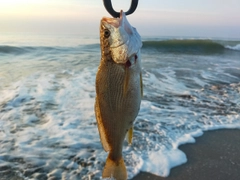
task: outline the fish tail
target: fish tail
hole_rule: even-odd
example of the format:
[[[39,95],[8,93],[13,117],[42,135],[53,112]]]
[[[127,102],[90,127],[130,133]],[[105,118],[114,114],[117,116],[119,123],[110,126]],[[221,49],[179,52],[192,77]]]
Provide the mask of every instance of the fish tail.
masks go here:
[[[122,157],[119,159],[121,160],[115,161],[109,158],[109,156],[108,156],[102,175],[103,178],[113,178],[117,180],[127,180],[127,173],[124,161]]]

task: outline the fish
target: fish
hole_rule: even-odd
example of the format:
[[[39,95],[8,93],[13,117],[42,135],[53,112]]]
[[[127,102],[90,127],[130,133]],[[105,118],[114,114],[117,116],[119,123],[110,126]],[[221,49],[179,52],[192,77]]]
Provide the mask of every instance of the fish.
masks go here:
[[[109,152],[102,174],[102,178],[107,178],[112,177],[117,180],[127,180],[127,171],[122,154],[123,144],[126,136],[129,144],[132,144],[133,128],[133,124],[139,112],[141,101],[143,94],[142,72],[141,61],[141,56],[140,52],[142,45],[141,37],[135,28],[131,26],[126,17],[125,13],[121,9],[119,18],[114,18],[102,17],[100,24],[100,34],[101,56],[100,64],[99,65],[96,76],[96,85],[95,114],[101,142],[103,147],[106,152]]]

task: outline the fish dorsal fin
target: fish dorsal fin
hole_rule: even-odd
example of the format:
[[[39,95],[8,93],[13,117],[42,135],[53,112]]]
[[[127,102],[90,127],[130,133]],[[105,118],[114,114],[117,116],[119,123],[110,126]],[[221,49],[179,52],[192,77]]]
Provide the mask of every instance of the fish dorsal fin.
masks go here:
[[[104,128],[103,125],[101,113],[99,106],[99,104],[96,96],[96,101],[95,108],[96,116],[98,127],[99,132],[101,141],[103,147],[106,152],[110,151],[110,148],[106,138],[106,133]]]

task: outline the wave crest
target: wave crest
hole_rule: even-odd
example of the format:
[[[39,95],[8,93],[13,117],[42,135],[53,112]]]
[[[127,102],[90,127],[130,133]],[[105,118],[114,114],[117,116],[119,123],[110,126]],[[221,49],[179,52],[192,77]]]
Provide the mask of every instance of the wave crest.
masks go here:
[[[209,54],[216,53],[221,53],[224,51],[225,47],[222,45],[216,42],[209,40],[201,40],[188,39],[184,40],[173,40],[153,41],[147,41],[143,42],[143,48],[148,48],[146,49],[153,48],[161,52],[165,52],[184,53],[205,53]]]
[[[240,51],[240,44],[236,44],[238,45],[232,46],[227,45],[226,48],[233,50],[235,50]]]
[[[0,53],[9,54],[21,54],[26,52],[26,50],[25,49],[21,47],[9,46],[3,45],[5,46],[0,46]]]

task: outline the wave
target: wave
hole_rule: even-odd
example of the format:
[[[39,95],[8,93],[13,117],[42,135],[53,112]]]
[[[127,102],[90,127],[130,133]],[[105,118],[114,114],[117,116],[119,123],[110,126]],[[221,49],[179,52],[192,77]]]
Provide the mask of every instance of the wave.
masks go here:
[[[222,53],[227,49],[236,50],[240,50],[240,47],[238,43],[238,45],[233,47],[231,46],[224,45],[221,43],[210,40],[204,40],[198,39],[200,40],[194,39],[187,39],[183,40],[177,39],[173,39],[175,40],[171,40],[151,41],[144,41],[143,44],[143,49],[154,49],[161,52],[183,53],[192,53],[205,54]]]
[[[236,44],[238,45],[232,46],[229,45],[225,46],[225,47],[229,49],[234,50],[240,51],[240,44]]]
[[[227,50],[240,51],[240,41],[233,42],[229,41],[215,41],[211,40],[193,39],[171,39],[169,40],[149,40],[143,41],[143,50],[156,50],[160,52],[172,53],[201,54],[206,54],[223,53]],[[59,53],[63,52],[68,53],[79,52],[83,51],[85,52],[100,51],[100,43],[94,43],[92,44],[82,45],[70,47],[54,46],[18,46],[0,45],[0,54],[8,54],[19,55],[27,53],[41,52],[48,53]]]
[[[0,46],[0,53],[9,54],[21,54],[26,52],[26,49],[22,48],[23,47],[8,46],[4,45],[6,46]]]
[[[56,46],[17,46],[12,46],[4,45],[0,46],[0,54],[5,54],[20,55],[28,53],[37,53],[41,52],[48,53],[72,53],[70,54],[83,51],[85,52],[100,51],[100,44],[88,44],[86,45],[82,45],[70,47]]]
[[[0,47],[0,54],[8,54],[19,55],[28,53],[41,52],[54,53],[59,52],[64,50],[65,51],[73,50],[75,48],[69,47],[55,47],[39,46],[13,46],[3,45],[1,46]]]

